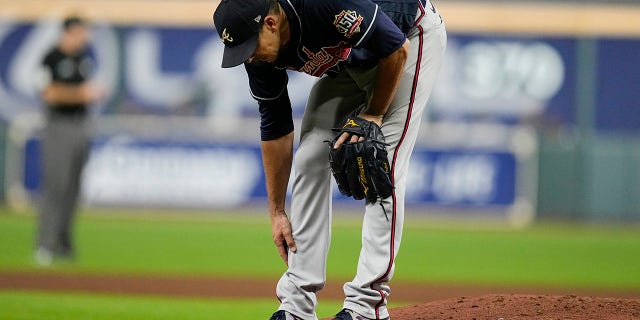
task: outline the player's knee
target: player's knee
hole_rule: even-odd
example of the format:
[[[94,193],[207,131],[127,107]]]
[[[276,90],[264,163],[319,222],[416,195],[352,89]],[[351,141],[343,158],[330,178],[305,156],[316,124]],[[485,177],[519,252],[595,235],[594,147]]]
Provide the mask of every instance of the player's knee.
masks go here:
[[[312,150],[297,150],[294,161],[295,165],[296,174],[306,174],[310,173],[314,174],[323,171],[327,171],[329,167],[329,162],[328,155],[329,153],[328,148],[321,151],[316,149]]]
[[[320,282],[316,282],[309,284],[301,286],[301,289],[308,292],[312,292],[316,293],[324,288],[326,284],[326,280],[325,282],[324,280]]]

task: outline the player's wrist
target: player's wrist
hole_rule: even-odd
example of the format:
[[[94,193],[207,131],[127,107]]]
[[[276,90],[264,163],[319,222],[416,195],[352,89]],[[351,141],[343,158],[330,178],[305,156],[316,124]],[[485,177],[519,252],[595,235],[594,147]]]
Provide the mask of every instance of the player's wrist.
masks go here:
[[[278,206],[274,207],[271,207],[269,210],[270,215],[272,218],[275,217],[282,216],[282,215],[286,216],[286,212],[284,208],[284,206]]]
[[[380,114],[373,114],[368,111],[365,111],[361,113],[357,116],[368,121],[369,121],[376,123],[379,127],[380,125],[381,127],[384,116],[384,113]]]

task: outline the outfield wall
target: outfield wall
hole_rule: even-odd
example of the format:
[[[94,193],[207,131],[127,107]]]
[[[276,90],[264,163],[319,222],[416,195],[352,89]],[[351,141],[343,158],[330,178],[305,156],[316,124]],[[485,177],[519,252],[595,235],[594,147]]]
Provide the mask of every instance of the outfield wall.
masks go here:
[[[93,146],[91,159],[86,169],[83,190],[85,201],[90,205],[119,205],[141,207],[226,208],[231,208],[249,204],[256,201],[265,202],[267,197],[259,145],[230,142],[194,142],[111,138],[96,141]],[[430,205],[470,207],[481,209],[513,206],[517,199],[516,177],[520,168],[515,154],[510,150],[431,148],[420,147],[414,153],[410,169],[412,173],[407,183],[413,187],[407,191],[406,200],[408,205]],[[26,145],[26,163],[23,182],[26,190],[33,193],[37,191],[40,178],[38,167],[40,146],[37,140],[29,140]],[[343,196],[333,187],[334,202],[349,202],[354,200]]]

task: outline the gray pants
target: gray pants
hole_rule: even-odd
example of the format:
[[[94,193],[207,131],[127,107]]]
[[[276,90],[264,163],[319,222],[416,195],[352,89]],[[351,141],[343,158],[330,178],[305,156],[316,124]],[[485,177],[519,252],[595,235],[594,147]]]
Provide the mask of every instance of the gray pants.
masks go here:
[[[68,255],[73,254],[72,234],[72,223],[79,193],[82,169],[87,159],[90,145],[90,132],[87,118],[80,116],[71,116],[49,115],[47,123],[43,131],[41,142],[42,155],[41,160],[42,175],[41,186],[41,199],[38,207],[39,219],[37,246],[59,255]]]
[[[386,306],[390,288],[387,284],[394,272],[394,262],[400,246],[404,217],[404,200],[409,162],[426,104],[442,62],[446,43],[446,32],[439,14],[431,10],[431,6],[428,2],[424,16],[408,35],[411,44],[409,56],[398,91],[383,121],[382,130],[389,144],[388,151],[396,192],[390,197],[365,207],[362,229],[362,245],[356,274],[353,280],[344,285],[345,298],[343,306],[371,319],[381,319],[389,316]],[[304,319],[317,319],[315,308],[317,304],[316,294],[326,283],[326,259],[330,244],[332,205],[331,175],[328,160],[328,146],[323,141],[332,139],[335,134],[329,130],[338,126],[345,116],[369,100],[376,77],[377,68],[361,70],[347,70],[335,77],[322,77],[313,87],[302,124],[300,143],[295,155],[295,175],[290,216],[293,234],[297,248],[297,253],[290,252],[288,257],[289,267],[278,283],[277,294],[281,303],[280,308]]]

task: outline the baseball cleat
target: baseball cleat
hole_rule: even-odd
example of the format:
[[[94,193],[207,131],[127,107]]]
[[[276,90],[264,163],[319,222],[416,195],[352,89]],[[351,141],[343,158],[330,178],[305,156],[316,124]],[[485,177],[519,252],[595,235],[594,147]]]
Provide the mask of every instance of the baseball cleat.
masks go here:
[[[333,319],[334,320],[372,320],[374,319],[367,318],[349,309],[344,308],[346,309],[342,309]],[[387,318],[381,319],[382,320],[389,320],[388,316]]]
[[[47,249],[43,247],[41,247],[36,250],[34,257],[35,264],[39,267],[48,267],[52,265],[53,263],[54,257],[54,253],[50,250]]]
[[[302,319],[284,310],[279,310],[273,314],[270,319],[271,320],[302,320]]]

